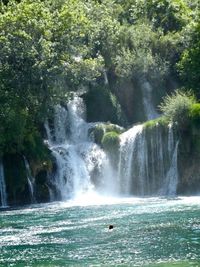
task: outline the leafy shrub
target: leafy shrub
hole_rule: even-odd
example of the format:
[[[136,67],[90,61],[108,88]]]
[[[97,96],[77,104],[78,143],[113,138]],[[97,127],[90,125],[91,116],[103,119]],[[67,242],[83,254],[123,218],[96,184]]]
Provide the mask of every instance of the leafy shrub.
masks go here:
[[[180,77],[184,83],[188,88],[190,88],[196,93],[197,97],[200,97],[200,59],[199,61],[200,55],[200,22],[198,22],[194,27],[192,23],[192,26],[188,27],[187,33],[189,37],[189,47],[188,44],[186,48],[183,52],[181,56],[181,60],[178,62],[177,67]]]
[[[186,92],[180,91],[181,90],[176,90],[172,95],[168,95],[164,97],[163,101],[160,106],[159,105],[160,109],[164,114],[164,115],[168,120],[172,122],[176,122],[180,125],[182,126],[187,125],[187,124],[189,120],[189,113],[194,103],[195,105],[196,100],[194,96],[190,91]]]

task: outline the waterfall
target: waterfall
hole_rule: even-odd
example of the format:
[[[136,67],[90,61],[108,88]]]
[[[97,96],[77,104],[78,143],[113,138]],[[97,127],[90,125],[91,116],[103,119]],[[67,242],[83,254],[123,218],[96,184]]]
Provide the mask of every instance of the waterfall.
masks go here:
[[[178,142],[175,141],[172,124],[168,126],[168,135],[165,129],[158,125],[151,129],[146,129],[141,125],[137,125],[132,128],[120,136],[120,154],[118,166],[118,175],[120,182],[120,193],[127,195],[133,194],[138,196],[163,195],[175,195],[178,181],[177,156]]]
[[[52,200],[58,199],[65,200],[78,197],[79,195],[94,189],[94,188],[105,194],[130,196],[129,195],[145,196],[160,195],[175,195],[178,180],[177,161],[177,157],[178,143],[175,138],[173,125],[169,125],[167,129],[158,124],[151,128],[145,127],[142,125],[137,125],[120,135],[120,140],[119,157],[116,158],[116,166],[113,166],[109,158],[101,148],[93,142],[89,136],[90,129],[96,125],[85,122],[85,108],[81,98],[76,96],[64,106],[57,105],[55,109],[53,123],[46,122],[45,126],[47,133],[49,147],[55,160],[54,170],[50,177],[50,182],[51,196]]]
[[[54,172],[50,179],[51,185],[56,188],[57,196],[54,193],[54,199],[58,198],[64,200],[77,197],[79,195],[93,188],[92,179],[93,174],[99,173],[103,162],[106,156],[102,149],[90,140],[88,133],[89,129],[94,125],[88,123],[84,120],[85,114],[85,108],[82,99],[76,96],[64,107],[59,105],[58,104],[55,108],[54,124],[51,130],[48,122],[46,122],[45,127],[47,131],[48,141],[50,148],[55,159],[56,167]]]
[[[4,175],[4,170],[2,161],[0,159],[0,189],[1,203],[1,207],[6,207],[7,205],[7,200],[6,187]]]
[[[143,97],[143,103],[145,115],[147,120],[151,120],[157,118],[159,115],[156,111],[153,105],[152,98],[152,93],[153,89],[151,85],[148,81],[144,80],[141,84],[142,93]]]
[[[169,125],[168,138],[168,153],[169,157],[170,167],[168,171],[165,179],[163,189],[162,187],[161,194],[162,194],[170,196],[175,196],[176,194],[176,190],[178,182],[178,171],[177,162],[178,148],[179,142],[178,140],[175,144],[173,130],[173,125],[171,124]]]
[[[28,162],[25,156],[24,158],[24,162],[26,170],[27,180],[28,185],[29,189],[30,196],[31,200],[31,203],[35,203],[36,201],[34,194],[35,183],[35,179],[34,178],[31,174],[31,170]]]
[[[137,144],[136,140],[141,133],[142,131],[143,125],[139,125],[132,128],[120,136],[120,153],[118,169],[118,176],[120,177],[124,177],[124,179],[118,179],[122,182],[120,182],[121,192],[126,195],[132,194],[131,193],[132,172],[133,157],[138,154],[136,154],[136,144]]]

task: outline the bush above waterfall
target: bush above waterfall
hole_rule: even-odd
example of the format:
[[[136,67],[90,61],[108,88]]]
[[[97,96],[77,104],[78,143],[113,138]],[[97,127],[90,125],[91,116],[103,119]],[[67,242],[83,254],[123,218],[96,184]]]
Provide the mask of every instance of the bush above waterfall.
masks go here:
[[[193,94],[189,91],[186,92],[178,90],[172,94],[165,97],[164,97],[163,101],[160,106],[160,110],[162,111],[164,115],[169,121],[178,123],[181,126],[186,126],[189,120],[189,113],[193,106],[196,102],[196,100]]]

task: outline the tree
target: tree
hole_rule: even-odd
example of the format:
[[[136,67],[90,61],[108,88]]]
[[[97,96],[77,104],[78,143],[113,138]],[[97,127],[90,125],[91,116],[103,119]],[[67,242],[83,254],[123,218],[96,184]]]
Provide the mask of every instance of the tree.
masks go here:
[[[186,87],[193,89],[197,96],[200,97],[200,60],[199,62],[200,54],[200,23],[198,22],[194,28],[195,29],[191,29],[192,34],[191,35],[191,40],[188,48],[184,50],[183,54],[182,54],[180,62],[177,65],[180,75]]]

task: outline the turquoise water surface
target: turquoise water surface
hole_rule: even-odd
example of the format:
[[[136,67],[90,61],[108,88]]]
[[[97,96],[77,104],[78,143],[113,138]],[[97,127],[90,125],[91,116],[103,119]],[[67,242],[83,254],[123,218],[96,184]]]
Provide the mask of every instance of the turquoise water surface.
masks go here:
[[[155,198],[137,199],[133,198],[127,199],[101,199],[96,200],[93,196],[74,202],[58,203],[54,203],[42,205],[35,205],[21,209],[0,211],[0,266],[152,266],[158,267],[163,266],[200,266],[200,197],[193,197],[173,199],[163,199]],[[113,224],[115,229],[111,230],[108,229],[108,224]]]

